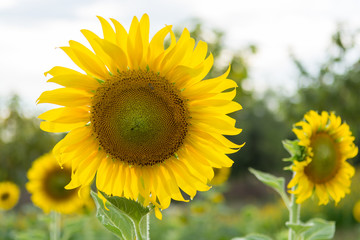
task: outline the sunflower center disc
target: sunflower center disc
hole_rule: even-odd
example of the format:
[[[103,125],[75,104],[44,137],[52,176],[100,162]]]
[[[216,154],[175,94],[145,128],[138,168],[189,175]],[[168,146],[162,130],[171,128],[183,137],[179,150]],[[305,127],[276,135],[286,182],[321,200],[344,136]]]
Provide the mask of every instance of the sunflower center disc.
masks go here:
[[[57,200],[67,199],[69,197],[74,194],[76,194],[77,190],[76,189],[68,190],[64,188],[70,181],[71,179],[71,170],[66,168],[61,169],[56,168],[51,171],[48,172],[44,182],[44,186],[46,193],[54,199]]]
[[[170,83],[164,78],[150,71],[134,70],[121,72],[106,81],[97,91],[93,99],[91,111],[91,122],[94,134],[98,140],[101,147],[113,158],[127,163],[131,165],[139,165],[144,166],[153,165],[164,161],[174,154],[182,144],[187,133],[188,124],[187,120],[188,116],[185,100],[181,97],[180,92]]]
[[[338,169],[337,153],[334,141],[326,134],[319,134],[314,137],[311,145],[313,153],[314,154],[312,160],[309,165],[305,168],[305,172],[314,182],[318,183],[322,183],[327,181],[334,177]]]
[[[6,192],[5,194],[4,192],[1,196],[1,200],[3,201],[7,200],[10,196],[10,194]]]

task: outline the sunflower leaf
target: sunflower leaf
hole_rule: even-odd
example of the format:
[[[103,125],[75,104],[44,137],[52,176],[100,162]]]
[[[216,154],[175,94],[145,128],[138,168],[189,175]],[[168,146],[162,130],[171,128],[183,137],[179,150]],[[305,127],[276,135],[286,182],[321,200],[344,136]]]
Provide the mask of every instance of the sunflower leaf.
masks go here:
[[[297,235],[301,235],[304,232],[312,228],[313,226],[313,224],[309,223],[294,223],[286,222],[286,225],[287,227],[292,229]]]
[[[234,238],[231,240],[271,240],[273,239],[265,235],[255,233],[251,233],[253,234],[250,234],[244,237],[240,238]]]
[[[290,201],[284,189],[285,189],[285,181],[283,177],[278,177],[271,175],[271,174],[259,171],[252,168],[249,168],[249,171],[260,181],[266,185],[270,187],[279,193],[287,207],[289,207]]]
[[[311,223],[312,227],[305,231],[304,234],[304,240],[324,240],[333,239],[335,232],[335,222],[331,221],[327,221],[323,219],[317,218],[316,218],[309,220],[306,224],[310,225]]]
[[[109,196],[104,193],[100,192],[106,200],[105,205],[103,200],[99,197],[97,193],[91,191],[91,195],[95,202],[97,209],[97,218],[104,226],[118,237],[123,240],[143,239],[147,239],[148,233],[146,229],[146,216],[150,211],[151,209],[143,207],[140,203],[126,198],[114,196]]]

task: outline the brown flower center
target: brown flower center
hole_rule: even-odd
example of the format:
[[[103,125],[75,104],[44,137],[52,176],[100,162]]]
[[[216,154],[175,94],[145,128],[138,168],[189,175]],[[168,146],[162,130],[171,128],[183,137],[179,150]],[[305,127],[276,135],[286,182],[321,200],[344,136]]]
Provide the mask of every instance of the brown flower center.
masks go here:
[[[71,179],[71,169],[65,168],[61,169],[59,166],[59,168],[55,168],[48,172],[47,175],[44,180],[44,190],[48,195],[50,197],[55,200],[62,200],[70,198],[72,195],[77,194],[77,189],[68,190],[64,188],[70,181]]]
[[[174,154],[182,145],[188,130],[188,113],[185,101],[175,87],[164,78],[150,71],[134,70],[120,72],[109,79],[98,89],[93,99],[91,111],[91,123],[94,134],[98,140],[100,145],[106,152],[111,157],[115,160],[119,160],[127,163],[131,165],[139,165],[143,166],[152,165],[163,162]]]
[[[10,196],[11,195],[7,192],[6,192],[1,195],[1,199],[2,201],[6,201]]]
[[[332,179],[336,174],[339,168],[338,155],[336,144],[332,138],[326,133],[320,133],[316,135],[311,139],[311,146],[313,154],[312,160],[308,166],[304,170],[306,174],[313,182],[318,183],[323,183],[328,181]]]

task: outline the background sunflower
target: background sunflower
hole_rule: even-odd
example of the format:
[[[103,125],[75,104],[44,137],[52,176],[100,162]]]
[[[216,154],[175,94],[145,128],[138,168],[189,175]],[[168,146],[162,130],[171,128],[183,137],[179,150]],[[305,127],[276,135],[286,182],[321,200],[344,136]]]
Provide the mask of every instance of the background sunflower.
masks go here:
[[[90,187],[85,187],[82,189],[78,189],[66,190],[64,187],[70,182],[71,176],[71,167],[65,163],[61,169],[52,153],[47,153],[34,161],[32,166],[29,170],[27,174],[29,181],[26,185],[27,190],[31,193],[31,199],[34,204],[35,205],[40,208],[46,213],[53,211],[65,214],[69,214],[79,212],[81,212],[90,200],[91,202],[89,191],[90,193]]]
[[[15,183],[7,181],[3,181],[5,182],[0,182],[0,210],[9,210],[11,209],[18,203],[20,195],[20,190],[18,186]]]
[[[327,204],[330,196],[337,204],[346,194],[350,193],[351,180],[356,170],[346,160],[354,157],[358,154],[358,149],[354,144],[354,139],[347,123],[341,123],[341,118],[336,116],[334,113],[330,113],[323,111],[321,115],[314,111],[309,111],[304,117],[304,121],[297,122],[293,131],[299,139],[298,145],[305,147],[306,155],[304,161],[294,161],[294,165],[291,168],[295,175],[288,185],[289,189],[297,185],[296,189],[289,191],[297,196],[297,203],[301,203],[312,195],[314,190],[319,200],[319,204]]]

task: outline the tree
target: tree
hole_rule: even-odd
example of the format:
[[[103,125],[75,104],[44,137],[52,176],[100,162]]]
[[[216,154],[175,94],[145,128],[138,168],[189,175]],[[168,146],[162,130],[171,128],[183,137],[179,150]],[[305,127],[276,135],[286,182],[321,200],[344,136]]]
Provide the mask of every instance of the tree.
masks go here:
[[[13,95],[8,103],[5,107],[6,116],[0,116],[0,181],[9,180],[13,181],[20,185],[24,185],[27,180],[26,174],[31,165],[33,160],[45,153],[50,151],[50,150],[62,136],[46,133],[39,128],[39,121],[35,116],[29,117],[24,116],[21,106],[21,100],[17,95]]]

